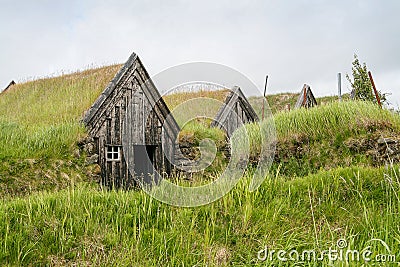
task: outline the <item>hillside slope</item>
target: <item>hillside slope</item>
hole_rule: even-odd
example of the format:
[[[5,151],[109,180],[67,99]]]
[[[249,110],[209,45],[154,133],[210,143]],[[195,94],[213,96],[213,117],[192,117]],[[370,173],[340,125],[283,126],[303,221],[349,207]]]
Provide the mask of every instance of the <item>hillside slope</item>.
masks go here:
[[[96,183],[88,183],[96,169],[95,165],[87,165],[76,144],[86,134],[80,118],[110,81],[120,66],[116,65],[64,76],[40,80],[14,86],[0,97],[0,265],[7,266],[290,266],[297,263],[303,266],[325,266],[329,264],[351,266],[366,266],[363,260],[331,261],[326,257],[320,260],[298,260],[284,263],[275,257],[264,260],[256,259],[262,249],[307,251],[314,250],[319,255],[330,248],[335,249],[339,240],[345,240],[347,248],[360,251],[371,250],[372,264],[384,264],[375,260],[379,254],[398,257],[394,262],[386,262],[387,266],[396,265],[400,258],[400,183],[398,162],[400,155],[400,116],[369,103],[345,101],[341,103],[333,102],[307,110],[303,109],[280,112],[282,105],[295,99],[295,95],[269,96],[277,133],[277,150],[270,174],[258,190],[252,193],[248,190],[253,171],[250,167],[237,186],[220,200],[202,207],[192,208],[172,207],[157,201],[139,190],[123,191],[100,189]],[[197,144],[204,138],[209,138],[224,143],[224,135],[201,124],[189,124],[185,131],[192,133]],[[250,124],[243,128],[251,132],[251,161],[257,163],[260,146],[260,134],[255,124]],[[166,100],[172,107],[190,96],[175,95]],[[184,180],[185,184],[196,186],[205,181]],[[214,170],[214,180],[222,170]]]
[[[32,191],[64,188],[72,182],[87,181],[96,176],[99,171],[98,167],[86,166],[84,159],[76,144],[86,133],[80,121],[84,112],[90,107],[122,65],[113,65],[51,78],[46,78],[15,85],[0,95],[0,195],[26,194]],[[273,169],[284,175],[306,175],[321,168],[329,168],[337,166],[349,166],[360,163],[372,165],[373,157],[364,156],[366,149],[351,148],[338,143],[352,138],[356,140],[360,138],[364,140],[372,137],[363,130],[363,138],[360,132],[354,131],[341,138],[335,134],[327,141],[310,140],[309,136],[323,128],[327,111],[318,114],[313,111],[302,111],[282,112],[289,102],[293,106],[298,96],[297,94],[284,93],[267,97],[270,107],[275,116],[278,134],[285,130],[291,132],[290,137],[280,141]],[[188,93],[183,92],[166,96],[165,100],[170,109],[174,109],[180,104],[193,98],[204,97],[224,101],[227,91],[204,91]],[[349,117],[336,118],[336,122],[343,119],[341,126],[334,129],[345,130],[351,121],[357,119],[357,112],[361,112],[365,120],[372,116],[379,128],[393,128],[393,125],[386,125],[387,114],[379,119],[380,111],[373,108],[369,113],[369,106],[355,107],[356,113]],[[204,128],[192,124],[183,132],[189,136],[219,136],[219,134],[210,132]],[[344,104],[332,109],[328,106],[325,110],[334,110],[328,115],[332,117],[336,113],[345,114],[352,108],[350,104]],[[257,112],[261,115],[262,103],[261,98],[250,97],[249,100]],[[317,100],[323,106],[312,110],[323,110],[325,105],[334,101],[335,97],[326,97]],[[327,157],[331,153],[342,159],[333,164],[328,164]],[[294,134],[295,125],[304,125]],[[203,107],[189,107],[192,112]],[[178,112],[188,113],[186,106]],[[379,134],[375,128],[375,139],[379,138]],[[193,138],[198,144],[199,138]],[[285,167],[278,167],[285,162]],[[318,158],[322,153],[326,156]],[[339,157],[344,152],[346,156]],[[179,120],[179,114],[175,114]],[[311,121],[304,118],[312,118]]]
[[[0,95],[0,196],[5,195],[25,194],[32,191],[64,188],[74,181],[87,180],[86,170],[83,160],[79,155],[76,144],[79,139],[86,135],[85,130],[80,121],[84,112],[90,107],[119,69],[121,65],[112,66],[99,68],[52,78],[47,78],[14,85],[8,90]]]
[[[179,208],[160,203],[141,191],[100,191],[96,188],[81,185],[57,192],[35,194],[22,199],[18,198],[7,201],[0,201],[0,265],[71,266],[295,266],[328,266],[330,262],[327,254],[319,260],[296,258],[288,262],[278,260],[276,256],[262,260],[258,259],[258,253],[264,249],[289,251],[296,249],[300,254],[306,250],[314,250],[318,257],[329,248],[338,250],[337,241],[345,242],[344,253],[349,249],[361,252],[369,248],[371,263],[383,266],[375,257],[380,254],[400,256],[400,215],[400,199],[399,169],[371,168],[352,167],[321,172],[317,174],[290,180],[279,177],[265,181],[256,192],[248,192],[249,178],[243,179],[235,189],[219,200],[209,205],[196,208]],[[336,260],[334,266],[364,266],[367,262],[350,258],[344,261]],[[397,266],[389,262],[385,266]]]

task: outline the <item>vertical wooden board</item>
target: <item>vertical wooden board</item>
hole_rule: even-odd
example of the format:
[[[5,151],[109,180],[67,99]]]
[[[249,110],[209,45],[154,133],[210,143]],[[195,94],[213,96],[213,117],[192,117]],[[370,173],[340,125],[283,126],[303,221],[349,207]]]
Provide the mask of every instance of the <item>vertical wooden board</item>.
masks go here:
[[[145,119],[145,137],[144,135],[145,144],[153,144],[152,127],[152,118],[150,113],[150,116],[146,118]]]
[[[143,140],[144,144],[154,144],[153,139],[154,138],[153,133],[154,122],[153,119],[154,119],[151,105],[148,99],[144,94],[143,97],[143,123],[144,129],[143,133],[145,133],[144,137],[143,135]]]
[[[155,112],[153,111],[151,115],[151,134],[152,136],[151,141],[153,145],[161,144],[161,124]]]
[[[137,134],[138,132],[137,140],[137,144],[143,144],[145,143],[144,136],[145,130],[144,115],[145,104],[144,100],[143,93],[142,91],[139,92],[140,96],[140,107],[138,111],[138,115],[137,127],[138,125]]]
[[[171,164],[169,160],[167,160],[169,159],[163,156],[164,158],[164,171],[167,175],[171,174],[172,165]]]
[[[230,126],[230,130],[231,136],[235,130],[236,130],[237,126],[236,114],[233,112],[232,112],[229,117]]]
[[[123,120],[126,113],[127,100],[128,92],[131,90],[126,90],[128,89],[124,90],[124,95],[122,97],[120,105],[121,111],[121,121]]]
[[[153,164],[155,168],[160,175],[162,174],[162,159],[160,157],[160,148],[158,145],[155,150],[155,157],[154,155],[155,160],[154,160]]]
[[[235,113],[237,113],[232,115],[234,115],[236,119],[235,120],[235,129],[237,128],[240,122],[239,122],[241,119],[239,113],[240,115],[239,111],[240,107],[239,102],[240,101],[236,102],[235,109]]]
[[[112,140],[112,135],[111,131],[112,125],[111,127],[112,120],[109,118],[107,118],[106,123],[106,140],[107,144],[111,144]]]
[[[92,149],[98,153],[99,153],[100,144],[99,143],[99,138],[97,137],[95,137],[93,138],[94,142],[93,141],[94,149]]]
[[[126,89],[123,98],[121,99],[120,110],[120,134],[121,144],[122,144],[123,126],[126,114],[127,102],[127,97],[129,90]]]
[[[120,145],[121,143],[121,129],[120,112],[120,107],[118,106],[116,106],[114,112],[115,113],[114,120],[114,139],[115,139],[113,144],[117,144]]]
[[[162,149],[163,149],[162,153],[169,156],[169,157],[174,156],[173,151],[174,153],[175,142],[172,142],[172,141],[167,134],[166,131],[162,131],[160,132],[162,140],[162,142],[160,139],[160,144],[163,144]],[[161,155],[161,157],[164,157],[164,155]],[[161,121],[160,124],[161,126]]]
[[[242,108],[241,111],[242,121],[243,123],[247,123],[254,120],[252,119],[254,118],[251,118],[250,114],[247,113],[245,109]]]
[[[101,168],[101,175],[102,185],[107,186],[107,181],[106,168],[107,168],[106,164],[105,151],[104,152],[105,142],[104,137],[100,137],[99,140],[99,151],[98,149],[99,157],[99,161]]]
[[[109,183],[106,170],[107,170],[106,161],[107,160],[103,157],[101,160],[101,174],[102,184],[103,186],[108,187],[109,185]]]
[[[114,185],[113,174],[112,170],[113,170],[112,162],[110,161],[106,161],[106,182],[108,187],[113,187]]]
[[[156,127],[156,134],[157,138],[156,143],[161,144],[162,142],[163,127],[161,123],[158,119],[157,117],[156,125],[157,129]],[[156,114],[155,115],[156,117]]]
[[[129,187],[128,182],[127,168],[127,164],[124,156],[123,149],[125,148],[122,148],[121,151],[121,169],[120,173],[121,179],[121,186],[125,188],[127,188]]]
[[[139,105],[137,93],[135,93],[132,97],[131,117],[130,126],[130,131],[132,145],[137,143],[137,132],[135,128],[137,126],[138,116],[139,118],[138,113]]]
[[[162,177],[164,177],[165,167],[165,160],[164,156],[162,152],[161,146],[158,147],[157,155],[157,159],[158,163],[157,164],[157,170]]]
[[[151,118],[150,131],[151,136],[150,140],[153,145],[156,145],[157,143],[157,122],[155,118],[154,113],[152,113],[150,117]]]
[[[122,186],[121,175],[121,166],[120,162],[116,161],[113,165],[113,175],[115,183],[116,188],[120,188]]]
[[[130,117],[129,106],[131,90],[127,90],[126,96],[125,97],[124,108],[122,109],[123,115],[121,118],[122,123],[121,128],[121,141],[124,140],[123,146],[124,144],[123,151],[121,152],[128,151],[129,151],[130,147],[130,142],[128,141],[132,140],[127,136],[128,130],[128,122],[130,121]],[[125,162],[125,157],[123,157],[123,158]],[[124,155],[124,153],[121,154]]]
[[[140,92],[136,92],[134,96],[134,105],[133,109],[134,115],[132,119],[131,128],[132,136],[132,140],[134,144],[143,144],[141,136],[143,135],[143,127],[142,120],[143,104],[142,95]]]
[[[126,132],[130,135],[127,137],[129,141],[129,149],[130,154],[133,150],[134,138],[133,130],[133,126],[135,118],[135,110],[136,106],[135,101],[135,91],[132,91],[130,95],[130,99],[129,104],[130,105],[129,110],[129,119],[127,127],[129,128]]]

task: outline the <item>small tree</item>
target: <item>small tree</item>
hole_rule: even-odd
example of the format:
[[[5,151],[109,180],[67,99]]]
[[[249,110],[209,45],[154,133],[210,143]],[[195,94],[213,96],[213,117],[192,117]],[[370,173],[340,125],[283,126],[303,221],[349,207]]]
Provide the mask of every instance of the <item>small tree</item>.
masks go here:
[[[371,82],[369,78],[368,72],[367,68],[366,63],[361,64],[356,54],[354,54],[354,59],[352,63],[352,71],[353,81],[347,73],[346,78],[350,83],[353,89],[352,92],[352,96],[356,99],[367,101],[376,101],[376,99]],[[381,99],[381,103],[386,101],[385,95],[378,92],[378,94]]]

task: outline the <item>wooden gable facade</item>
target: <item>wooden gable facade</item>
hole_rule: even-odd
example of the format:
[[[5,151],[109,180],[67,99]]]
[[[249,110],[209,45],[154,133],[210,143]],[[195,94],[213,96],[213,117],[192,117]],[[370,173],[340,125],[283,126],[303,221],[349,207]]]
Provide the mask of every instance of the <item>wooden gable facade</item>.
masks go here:
[[[175,141],[180,129],[151,79],[138,56],[134,52],[84,116],[83,121],[88,130],[89,134],[93,139],[94,150],[98,157],[98,163],[101,167],[102,184],[109,187],[122,187],[127,188],[137,185],[137,181],[148,182],[148,183],[156,181],[161,177],[155,177],[154,174],[167,175],[171,172],[175,149]]]
[[[304,84],[295,106],[295,108],[302,108],[300,107],[310,108],[317,105],[317,102],[313,94],[309,85],[305,84]]]
[[[222,129],[226,132],[228,137],[231,137],[234,131],[242,125],[246,123],[258,121],[259,119],[256,113],[247,99],[244,95],[240,87],[235,86],[227,96],[224,103],[219,110],[211,126],[218,127]]]

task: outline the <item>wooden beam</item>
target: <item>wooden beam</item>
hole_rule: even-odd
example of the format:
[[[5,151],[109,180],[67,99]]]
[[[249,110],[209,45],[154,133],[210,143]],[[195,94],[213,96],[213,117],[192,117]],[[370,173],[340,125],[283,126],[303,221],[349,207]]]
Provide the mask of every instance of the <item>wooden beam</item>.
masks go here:
[[[262,120],[264,120],[265,106],[266,96],[266,92],[268,79],[268,75],[266,75],[265,85],[263,97],[262,113]]]
[[[380,98],[377,90],[373,79],[372,76],[371,72],[369,71],[368,70],[368,74],[373,88],[375,95],[376,98],[379,106],[380,106],[381,109],[382,107],[382,106]]]

